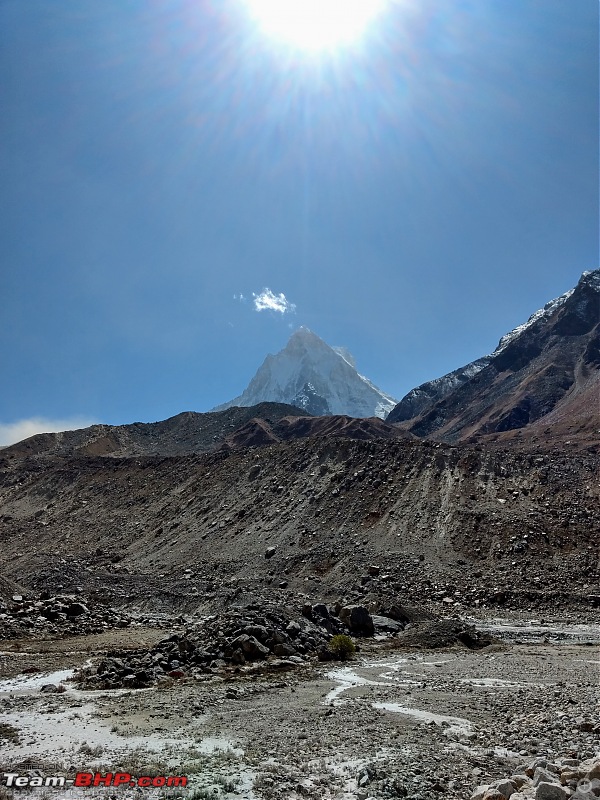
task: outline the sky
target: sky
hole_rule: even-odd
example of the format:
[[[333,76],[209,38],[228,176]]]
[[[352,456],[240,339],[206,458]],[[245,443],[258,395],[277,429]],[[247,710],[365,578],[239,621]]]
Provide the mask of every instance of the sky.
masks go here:
[[[573,287],[583,271],[598,268],[598,0],[387,0],[359,38],[321,51],[305,51],[260,25],[245,0],[0,0],[0,445],[42,430],[165,419],[184,410],[207,411],[241,393],[267,354],[278,352],[301,324],[354,354],[359,371],[394,397],[494,350],[501,336],[553,298]]]

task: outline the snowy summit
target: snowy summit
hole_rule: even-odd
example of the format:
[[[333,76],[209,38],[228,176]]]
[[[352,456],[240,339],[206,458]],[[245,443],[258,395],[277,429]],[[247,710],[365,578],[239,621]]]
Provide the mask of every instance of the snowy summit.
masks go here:
[[[243,393],[229,402],[212,409],[217,411],[236,406],[250,406],[266,401],[288,403],[316,415],[346,415],[354,417],[377,417],[384,419],[397,401],[381,391],[357,371],[352,357],[345,348],[332,348],[306,327],[301,327],[292,335],[285,348],[275,355],[269,354]]]

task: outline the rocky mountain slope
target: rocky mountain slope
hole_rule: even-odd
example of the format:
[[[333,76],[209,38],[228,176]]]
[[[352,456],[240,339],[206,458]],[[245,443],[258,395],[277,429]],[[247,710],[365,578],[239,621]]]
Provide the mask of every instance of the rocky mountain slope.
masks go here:
[[[285,348],[275,355],[269,354],[243,393],[229,402],[214,408],[215,412],[234,406],[251,406],[264,401],[288,403],[315,415],[344,415],[361,418],[374,417],[384,418],[396,403],[394,399],[381,391],[366,378],[357,372],[352,357],[345,349],[331,347],[307,328],[301,327],[291,337]]]
[[[463,441],[474,437],[515,438],[514,432],[522,430],[540,439],[548,436],[547,428],[552,427],[551,438],[597,444],[600,440],[599,370],[600,366],[600,270],[585,273],[575,288],[535,313],[526,323],[503,337],[494,353],[443,377],[412,390],[390,413],[386,422],[397,423],[417,436],[431,436],[444,441]]]
[[[80,431],[36,436],[0,452],[0,596],[16,586],[52,594],[74,591],[121,606],[173,611],[220,612],[232,605],[264,599],[298,608],[305,601],[364,602],[372,611],[400,596],[439,610],[501,605],[523,608],[589,608],[600,603],[597,531],[600,527],[597,478],[598,382],[600,359],[598,312],[599,273],[586,273],[574,291],[539,313],[503,342],[487,363],[453,374],[444,385],[452,389],[428,388],[430,407],[414,405],[418,416],[401,423],[339,415],[312,417],[301,409],[275,402],[202,414],[185,413],[160,423],[93,427]],[[351,364],[308,331],[295,333],[287,349],[323,351],[323,360],[344,372]],[[455,439],[457,444],[420,440],[410,433]],[[281,364],[298,363],[288,352]]]
[[[583,452],[523,453],[499,449],[443,445],[415,440],[365,441],[331,437],[299,439],[259,448],[170,458],[0,458],[0,573],[11,583],[53,594],[81,589],[86,597],[107,597],[113,604],[159,610],[202,610],[212,613],[233,603],[251,603],[267,595],[275,602],[300,607],[304,599],[379,604],[394,596],[421,605],[456,608],[503,604],[522,608],[582,606],[600,602],[597,531],[600,527],[596,456]]]
[[[391,440],[414,437],[376,418],[364,419],[335,415],[319,417],[296,416],[284,417],[272,424],[261,418],[254,418],[226,438],[223,444],[223,449],[240,449],[246,447],[263,446],[301,438],[341,438],[365,440],[365,441],[378,439]]]
[[[49,456],[97,456],[130,457],[144,455],[171,456],[211,451],[219,447],[226,437],[255,417],[263,419],[266,424],[277,422],[282,417],[307,413],[290,405],[274,403],[262,403],[252,408],[232,408],[225,411],[204,413],[184,412],[163,421],[152,423],[135,423],[115,426],[99,424],[83,429],[58,433],[38,434],[1,450],[3,455],[16,456],[40,455]]]

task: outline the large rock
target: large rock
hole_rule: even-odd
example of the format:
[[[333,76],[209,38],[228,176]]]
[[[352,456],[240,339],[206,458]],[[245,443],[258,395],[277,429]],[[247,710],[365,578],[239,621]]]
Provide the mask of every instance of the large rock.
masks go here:
[[[542,766],[537,766],[534,773],[533,778],[533,784],[534,788],[543,782],[548,783],[554,783],[555,779],[555,774],[551,772]]]
[[[570,795],[565,788],[555,783],[541,782],[536,789],[535,800],[566,800]]]
[[[375,630],[379,633],[397,633],[402,631],[404,627],[403,624],[391,618],[377,615],[373,615],[372,618]]]
[[[511,780],[505,780],[499,782],[495,784],[495,789],[503,795],[507,799],[511,797],[516,791],[516,784]]]
[[[269,653],[268,648],[263,645],[254,637],[246,634],[241,634],[230,644],[233,649],[241,648],[245,657],[249,659],[256,659],[265,658]]]
[[[67,615],[71,617],[89,613],[88,607],[84,604],[80,602],[72,602],[67,609]]]
[[[586,775],[589,780],[593,780],[595,779],[600,780],[600,758],[592,763]],[[584,762],[581,766],[585,768],[589,762]]]
[[[349,628],[352,633],[368,636],[373,636],[375,631],[373,618],[365,607],[360,605],[352,605],[341,608],[339,616],[342,622]]]

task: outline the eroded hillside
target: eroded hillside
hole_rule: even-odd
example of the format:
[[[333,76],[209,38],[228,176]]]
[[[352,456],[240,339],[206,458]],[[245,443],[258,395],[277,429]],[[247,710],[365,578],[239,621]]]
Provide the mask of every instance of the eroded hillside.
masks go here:
[[[80,589],[119,604],[155,610],[214,610],[267,593],[284,601],[358,599],[374,604],[383,596],[396,593],[417,602],[450,609],[482,604],[539,605],[569,602],[586,608],[597,603],[599,570],[598,532],[600,525],[596,460],[594,453],[532,453],[452,446],[415,441],[352,441],[338,438],[298,440],[255,449],[172,458],[128,458],[2,459],[0,478],[0,572],[14,585],[37,590]]]

